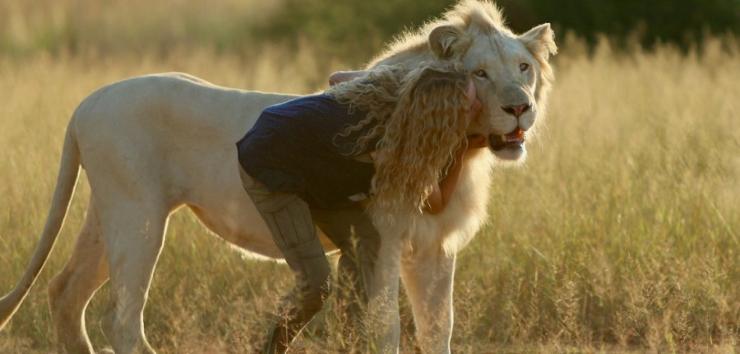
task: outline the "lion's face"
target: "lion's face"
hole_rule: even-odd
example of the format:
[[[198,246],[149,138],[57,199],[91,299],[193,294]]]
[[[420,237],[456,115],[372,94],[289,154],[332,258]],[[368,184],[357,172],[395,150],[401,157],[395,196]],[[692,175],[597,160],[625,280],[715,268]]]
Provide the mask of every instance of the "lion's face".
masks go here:
[[[483,37],[476,39],[472,44],[463,62],[467,70],[472,73],[478,97],[483,105],[478,126],[471,127],[489,136],[490,147],[499,158],[515,160],[523,156],[525,151],[524,144],[525,132],[533,126],[538,112],[537,103],[534,97],[537,80],[537,61],[518,39],[496,34],[487,38]]]
[[[546,24],[535,27],[520,37],[505,31],[472,29],[463,32],[450,26],[442,26],[433,30],[429,37],[431,49],[441,58],[454,58],[460,60],[467,71],[471,73],[477,90],[477,95],[482,104],[482,112],[469,128],[469,134],[481,134],[489,137],[490,148],[498,158],[509,160],[517,160],[523,157],[526,151],[524,145],[527,132],[533,127],[541,110],[539,99],[544,80],[542,66],[547,64],[548,56],[555,51],[550,26]]]

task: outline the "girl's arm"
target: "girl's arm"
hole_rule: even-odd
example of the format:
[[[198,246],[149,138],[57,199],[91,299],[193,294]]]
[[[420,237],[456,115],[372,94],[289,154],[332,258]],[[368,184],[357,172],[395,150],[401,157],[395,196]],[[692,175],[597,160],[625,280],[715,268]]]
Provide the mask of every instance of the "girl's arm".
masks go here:
[[[449,169],[447,175],[437,184],[433,185],[433,190],[427,200],[427,203],[424,211],[430,214],[439,214],[444,210],[449,201],[451,196],[455,189],[462,169],[465,149],[459,149],[463,153],[458,152],[456,155],[452,165]]]
[[[331,74],[329,80],[330,87],[345,81],[348,81],[363,75],[367,72],[365,71],[339,71]]]
[[[427,204],[424,211],[430,214],[439,214],[445,209],[457,185],[463,165],[466,153],[471,149],[475,149],[482,148],[487,146],[487,142],[485,137],[478,135],[468,137],[468,142],[467,147],[459,149],[454,159],[453,164],[448,171],[447,175],[437,184],[433,186],[433,191],[427,199]]]

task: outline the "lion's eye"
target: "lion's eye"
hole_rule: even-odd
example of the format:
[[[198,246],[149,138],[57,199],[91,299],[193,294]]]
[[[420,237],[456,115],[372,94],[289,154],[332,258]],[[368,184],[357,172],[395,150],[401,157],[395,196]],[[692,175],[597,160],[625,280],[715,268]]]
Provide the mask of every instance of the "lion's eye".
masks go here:
[[[524,72],[524,71],[528,70],[530,66],[528,66],[530,65],[526,63],[522,63],[518,65],[520,66],[519,67],[520,71]]]
[[[474,75],[478,77],[485,78],[489,77],[488,76],[485,70],[481,69],[477,69],[479,70],[474,71]]]

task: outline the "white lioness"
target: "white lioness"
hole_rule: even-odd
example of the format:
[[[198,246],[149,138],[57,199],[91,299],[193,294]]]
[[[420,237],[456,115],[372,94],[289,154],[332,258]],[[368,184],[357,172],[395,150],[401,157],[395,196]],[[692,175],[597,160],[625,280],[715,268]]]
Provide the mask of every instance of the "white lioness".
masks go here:
[[[83,311],[93,294],[109,278],[111,286],[111,310],[103,324],[115,353],[153,352],[144,335],[143,312],[151,279],[160,252],[169,214],[181,206],[188,205],[208,228],[239,248],[266,257],[281,257],[268,229],[241,185],[234,143],[251,127],[265,107],[291,99],[293,95],[255,92],[220,87],[184,74],[161,74],[133,78],[106,86],[85,99],[76,110],[67,129],[58,180],[47,222],[32,260],[17,287],[0,301],[0,328],[6,323],[22,302],[43,266],[61,227],[76,184],[80,166],[86,170],[92,191],[86,220],[69,263],[53,281],[49,289],[51,308],[60,351],[72,353],[94,352],[86,333]],[[453,320],[452,289],[456,252],[469,242],[485,220],[491,169],[496,159],[520,159],[524,154],[524,134],[542,114],[551,78],[548,58],[556,49],[549,24],[540,25],[519,36],[504,27],[500,13],[493,4],[465,0],[438,20],[413,33],[406,34],[370,65],[397,64],[412,66],[429,59],[459,59],[472,75],[482,107],[482,122],[470,128],[470,133],[489,136],[491,149],[482,149],[466,163],[454,195],[442,214],[417,216],[409,230],[384,230],[381,226],[382,243],[370,298],[389,295],[391,300],[374,309],[384,320],[376,335],[377,348],[392,352],[398,351],[399,331],[397,300],[399,276],[403,281],[412,306],[420,347],[426,352],[449,353]]]

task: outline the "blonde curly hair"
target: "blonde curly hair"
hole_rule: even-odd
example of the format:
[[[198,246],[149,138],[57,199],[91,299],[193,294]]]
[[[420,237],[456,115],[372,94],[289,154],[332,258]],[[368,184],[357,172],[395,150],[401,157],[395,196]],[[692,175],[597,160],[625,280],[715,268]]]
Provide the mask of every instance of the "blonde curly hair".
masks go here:
[[[455,152],[467,145],[466,132],[469,122],[469,99],[466,93],[469,78],[459,64],[448,62],[427,64],[409,71],[399,67],[382,67],[374,69],[363,77],[334,86],[327,92],[340,102],[367,113],[365,118],[355,125],[347,127],[339,136],[347,137],[360,132],[364,132],[356,141],[353,154],[358,154],[364,151],[374,151],[375,174],[372,181],[372,197],[370,207],[374,213],[390,216],[400,213],[421,213],[429,196],[453,162]]]

